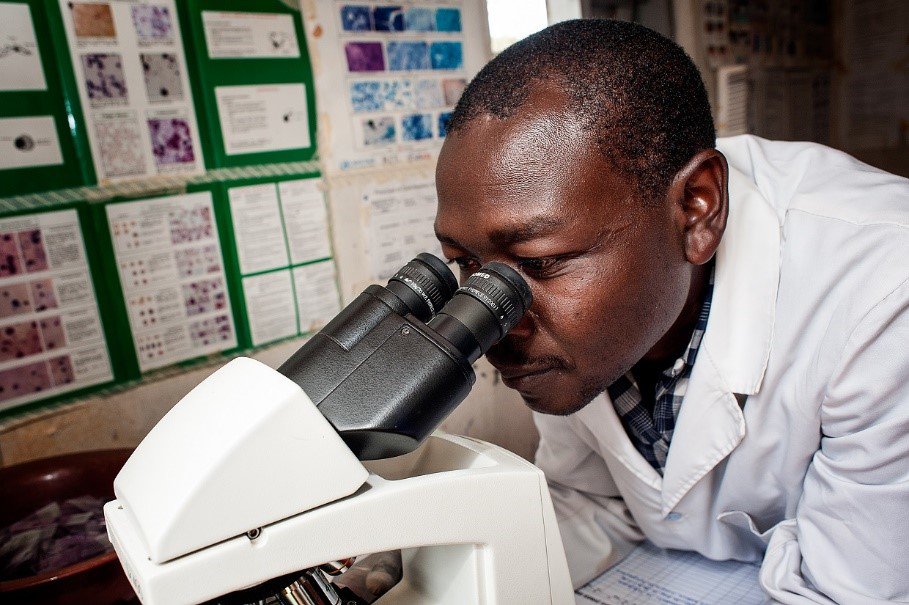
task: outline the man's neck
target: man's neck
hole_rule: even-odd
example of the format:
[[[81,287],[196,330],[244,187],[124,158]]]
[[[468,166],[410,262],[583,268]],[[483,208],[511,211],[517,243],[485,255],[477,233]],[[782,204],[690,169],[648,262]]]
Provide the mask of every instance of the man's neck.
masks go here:
[[[677,319],[666,333],[631,370],[637,380],[638,374],[646,379],[652,376],[658,377],[666,369],[672,366],[686,351],[697,324],[706,291],[710,282],[710,277],[713,266],[713,262],[709,262],[704,265],[694,267],[691,283],[685,304]]]

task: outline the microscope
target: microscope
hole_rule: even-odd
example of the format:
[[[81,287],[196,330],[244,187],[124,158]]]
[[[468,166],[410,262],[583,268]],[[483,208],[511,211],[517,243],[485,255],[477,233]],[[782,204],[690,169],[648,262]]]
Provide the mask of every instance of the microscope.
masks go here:
[[[109,536],[136,594],[145,605],[276,603],[286,605],[358,605],[366,602],[331,579],[359,555],[401,549],[402,578],[376,604],[566,604],[574,602],[566,561],[546,482],[540,470],[511,452],[483,442],[434,430],[467,395],[476,378],[471,364],[516,325],[532,301],[527,283],[506,264],[487,263],[460,287],[444,261],[422,253],[397,272],[385,286],[370,286],[276,370],[249,358],[239,357],[212,374],[182,399],[148,434],[114,480],[115,500],[104,506]]]

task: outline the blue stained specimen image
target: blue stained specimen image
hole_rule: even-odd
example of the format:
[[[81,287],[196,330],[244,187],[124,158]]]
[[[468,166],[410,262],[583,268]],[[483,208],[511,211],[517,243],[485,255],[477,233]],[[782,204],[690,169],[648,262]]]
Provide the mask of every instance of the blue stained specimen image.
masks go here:
[[[395,142],[395,129],[394,118],[390,116],[383,116],[363,120],[362,124],[363,128],[363,144],[369,146],[378,146],[391,144]]]
[[[370,7],[358,5],[343,5],[340,10],[343,30],[348,31],[371,31]]]
[[[438,130],[440,138],[444,138],[447,133],[447,128],[453,112],[443,112],[439,114],[438,121]]]
[[[434,18],[433,11],[428,8],[408,8],[404,15],[404,25],[406,31],[415,31],[426,32],[434,30]]]
[[[430,69],[430,64],[429,47],[426,42],[404,42],[394,41],[387,43],[387,52],[389,68],[392,71],[406,71],[413,70]]]
[[[446,70],[455,69],[459,69],[463,67],[463,51],[461,42],[432,42],[430,50],[432,68]]]
[[[388,80],[383,83],[382,95],[384,100],[385,107],[390,110],[403,109],[412,109],[414,106],[414,98],[412,82],[406,79],[401,80]]]
[[[402,138],[406,141],[418,141],[432,138],[432,120],[430,114],[415,114],[404,116],[402,120]]]
[[[375,7],[372,9],[373,23],[376,31],[404,31],[404,12],[401,6],[387,6],[383,7]]]
[[[459,9],[451,8],[440,8],[436,10],[436,30],[442,32],[458,32],[462,31],[461,20],[461,14]]]
[[[373,80],[368,81],[357,81],[350,84],[350,95],[353,112],[359,112],[383,110],[384,102],[383,86],[381,82]]]

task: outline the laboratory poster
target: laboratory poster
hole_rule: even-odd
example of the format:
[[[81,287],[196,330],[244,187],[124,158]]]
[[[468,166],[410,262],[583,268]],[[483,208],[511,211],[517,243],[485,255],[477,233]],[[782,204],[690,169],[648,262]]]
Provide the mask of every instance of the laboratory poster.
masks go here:
[[[110,0],[106,2],[79,2],[60,0],[59,4],[68,43],[72,65],[97,179],[102,184],[126,180],[178,174],[189,175],[202,173],[205,167],[175,0]]]
[[[483,3],[476,0],[435,2],[363,2],[329,1],[312,3],[307,19],[307,28],[318,76],[320,119],[331,124],[322,143],[322,153],[329,173],[433,159],[445,137],[451,113],[467,82],[489,59],[489,43]]]
[[[211,191],[201,191],[163,197],[111,203],[105,207],[107,224],[112,241],[115,261],[139,369],[143,372],[184,361],[235,348],[237,340],[217,221]]]
[[[16,168],[27,168],[53,166],[63,164],[63,153],[53,116],[0,117],[0,170]]]
[[[56,3],[42,0],[24,0],[15,2],[0,1],[0,198],[94,183],[94,175],[88,161],[84,164],[79,158],[89,158],[88,142],[77,118],[79,105],[72,81],[65,38],[59,30],[62,26],[52,13],[57,12]]]
[[[240,317],[245,317],[250,346],[257,346],[285,338],[314,331],[322,326],[340,310],[336,271],[330,241],[328,215],[324,197],[322,180],[318,178],[294,178],[280,181],[258,179],[254,182],[239,182],[226,185],[228,207],[237,268],[243,295]]]
[[[188,30],[187,41],[189,55],[199,82],[198,114],[204,117],[206,155],[212,168],[231,167],[282,162],[311,160],[315,153],[315,104],[312,74],[300,12],[277,0],[188,0],[179,6]]]
[[[74,209],[0,218],[0,411],[10,408],[112,381],[114,376],[78,213]]]
[[[46,90],[47,86],[41,60],[40,51],[29,4],[0,2],[0,91]]]
[[[441,257],[441,247],[435,236],[434,225],[437,207],[437,200],[434,179],[408,180],[402,178],[367,188],[363,191],[361,216],[368,246],[368,250],[373,280],[386,281],[402,266],[421,252],[429,252]]]

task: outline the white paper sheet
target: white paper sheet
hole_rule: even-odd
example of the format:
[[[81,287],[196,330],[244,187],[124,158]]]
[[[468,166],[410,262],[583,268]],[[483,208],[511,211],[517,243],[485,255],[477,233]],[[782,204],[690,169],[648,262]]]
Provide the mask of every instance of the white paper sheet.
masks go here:
[[[288,266],[288,256],[277,191],[274,182],[255,185],[229,188],[229,200],[241,273],[245,275],[282,267]]]
[[[243,278],[242,282],[252,342],[256,346],[298,334],[297,313],[290,271],[282,270]]]
[[[0,358],[0,409],[111,380],[113,376],[78,218],[75,209],[49,213],[26,215],[0,220]]]
[[[375,281],[386,281],[398,269],[420,252],[429,252],[441,257],[441,246],[435,237],[433,225],[435,218],[437,201],[434,180],[405,180],[401,179],[367,189],[362,198],[364,226],[369,244],[368,253],[371,260],[372,276]]]
[[[249,86],[220,86],[215,88],[218,111],[225,152],[229,155],[275,151],[310,147],[311,143],[309,129],[305,88],[303,84],[274,84]]]
[[[0,2],[0,91],[45,90],[47,87],[41,63],[40,52],[28,4]]]
[[[37,116],[32,117],[0,118],[0,169],[21,168],[63,164],[63,158],[53,116]]]
[[[298,58],[300,53],[292,16],[287,14],[249,13],[235,12],[203,11],[202,15],[206,44],[210,58]]]
[[[759,566],[733,561],[713,561],[691,552],[661,550],[649,542],[644,542],[633,550],[624,560],[576,592],[576,605],[725,605],[734,603],[738,605],[762,605],[770,602],[758,583]]]

